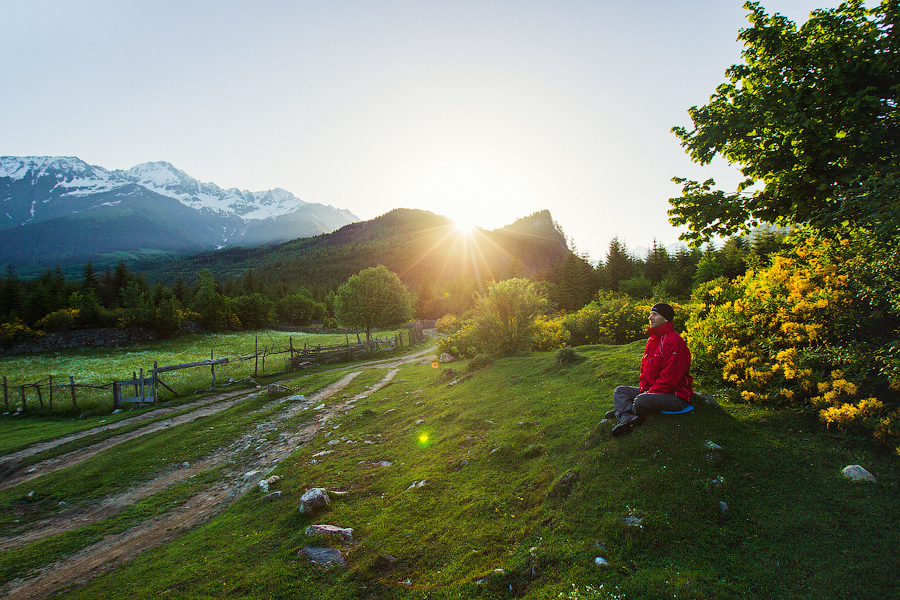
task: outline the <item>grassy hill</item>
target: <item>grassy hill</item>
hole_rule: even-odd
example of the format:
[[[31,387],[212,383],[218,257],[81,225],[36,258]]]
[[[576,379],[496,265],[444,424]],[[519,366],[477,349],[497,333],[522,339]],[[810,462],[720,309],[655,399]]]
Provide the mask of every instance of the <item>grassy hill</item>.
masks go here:
[[[895,460],[810,429],[794,417],[748,405],[700,405],[691,414],[653,417],[627,437],[613,439],[603,418],[616,384],[635,381],[642,345],[581,347],[586,361],[558,366],[554,353],[506,358],[471,370],[463,362],[434,367],[426,355],[409,363],[286,375],[287,394],[248,389],[246,399],[215,414],[171,424],[52,474],[0,491],[0,543],[69,507],[84,511],[129,486],[138,486],[229,448],[229,462],[198,472],[104,520],[5,551],[0,559],[0,580],[5,584],[86,547],[186,508],[219,490],[220,500],[206,520],[114,568],[96,568],[86,586],[69,589],[62,598],[618,598],[896,598],[900,517],[896,508],[900,473]],[[302,493],[313,486],[347,493],[311,516],[297,510]],[[297,554],[306,546],[337,548],[347,565],[328,568]],[[306,534],[311,523],[353,528],[352,541]],[[877,484],[852,483],[840,474],[847,464],[862,464],[879,478]],[[301,407],[296,393],[312,397],[353,373],[360,373],[336,393]],[[275,464],[265,460],[296,435],[304,440]],[[281,498],[267,497],[253,482],[273,474],[282,478],[270,486]],[[99,434],[83,442],[87,447],[112,434]],[[246,480],[244,468],[263,466]],[[222,490],[247,490],[228,499]]]

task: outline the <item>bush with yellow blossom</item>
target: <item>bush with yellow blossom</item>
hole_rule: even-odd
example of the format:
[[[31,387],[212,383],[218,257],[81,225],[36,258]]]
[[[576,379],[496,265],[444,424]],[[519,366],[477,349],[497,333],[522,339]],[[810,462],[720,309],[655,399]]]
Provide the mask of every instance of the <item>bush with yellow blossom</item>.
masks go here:
[[[865,431],[881,442],[896,445],[900,431],[900,413],[897,409],[900,384],[900,365],[890,350],[900,336],[900,304],[891,305],[883,299],[896,297],[897,279],[881,280],[876,292],[862,293],[863,281],[874,259],[885,251],[874,247],[862,232],[845,232],[845,236],[832,238],[811,235],[795,240],[793,248],[773,257],[769,266],[756,265],[741,277],[731,281],[719,279],[695,288],[686,338],[693,354],[693,371],[708,380],[714,377],[743,401],[785,404],[804,412],[813,412],[826,427],[848,431]],[[885,286],[894,288],[894,294],[885,293]]]

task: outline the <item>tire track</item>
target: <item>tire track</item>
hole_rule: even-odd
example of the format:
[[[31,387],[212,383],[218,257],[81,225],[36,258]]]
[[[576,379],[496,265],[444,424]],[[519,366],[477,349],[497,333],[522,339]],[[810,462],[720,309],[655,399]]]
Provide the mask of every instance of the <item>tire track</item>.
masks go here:
[[[432,351],[426,350],[392,361],[376,361],[359,365],[364,368],[389,368],[387,374],[378,382],[354,397],[321,409],[313,422],[297,431],[295,435],[285,437],[264,452],[238,462],[234,459],[255,440],[274,431],[286,420],[337,394],[364,371],[354,371],[253,428],[237,440],[191,467],[173,471],[153,481],[130,489],[122,494],[107,497],[94,509],[78,514],[60,515],[33,525],[29,531],[19,535],[0,539],[0,549],[13,548],[105,519],[129,505],[206,469],[229,465],[227,482],[218,483],[190,498],[185,504],[118,534],[111,535],[67,558],[39,570],[35,576],[11,582],[0,590],[4,598],[12,600],[46,598],[64,589],[85,584],[108,569],[113,568],[202,524],[226,508],[231,502],[256,485],[258,478],[252,476],[258,473],[267,474],[299,447],[315,438],[327,423],[350,410],[358,400],[364,399],[390,383],[398,373],[401,365],[417,361]]]

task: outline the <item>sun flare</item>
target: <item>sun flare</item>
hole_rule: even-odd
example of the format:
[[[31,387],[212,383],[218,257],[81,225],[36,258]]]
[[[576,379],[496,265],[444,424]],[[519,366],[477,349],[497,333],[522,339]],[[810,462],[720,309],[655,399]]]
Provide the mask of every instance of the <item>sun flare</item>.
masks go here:
[[[472,234],[477,227],[474,223],[466,219],[455,218],[453,221],[453,226],[455,231],[460,234],[467,235]]]

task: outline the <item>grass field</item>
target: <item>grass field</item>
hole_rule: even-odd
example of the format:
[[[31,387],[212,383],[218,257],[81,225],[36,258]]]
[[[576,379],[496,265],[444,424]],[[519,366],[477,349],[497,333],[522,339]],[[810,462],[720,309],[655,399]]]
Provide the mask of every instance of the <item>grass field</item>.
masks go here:
[[[277,465],[279,500],[262,502],[263,491],[251,490],[206,523],[59,597],[68,598],[535,598],[602,599],[622,598],[853,599],[897,597],[900,470],[897,459],[828,435],[797,417],[746,404],[703,405],[681,416],[655,416],[623,439],[609,436],[610,423],[601,423],[615,385],[635,381],[642,343],[625,346],[579,348],[586,361],[568,366],[557,365],[553,353],[507,358],[467,374],[464,362],[435,368],[426,361],[403,366],[388,386],[360,401]],[[0,535],[9,535],[60,510],[59,502],[85,506],[116,490],[153,477],[168,465],[199,460],[287,408],[264,393],[230,410],[138,439],[87,460],[71,473],[64,470],[0,493]],[[0,563],[3,584],[181,502],[222,475],[213,470],[142,501],[137,507],[100,523],[5,552]],[[296,510],[301,494],[312,486],[349,492],[312,517]],[[321,389],[353,369],[283,376],[291,391]],[[339,548],[348,565],[325,569],[297,554],[308,544]],[[306,528],[315,522],[353,528],[352,543],[306,535]],[[314,424],[310,410],[284,420],[268,441]],[[847,464],[861,464],[877,476],[878,484],[852,483],[840,474]],[[364,372],[340,393],[351,396],[384,377],[384,367]],[[41,437],[37,422],[30,435]]]
[[[48,376],[52,376],[55,396],[53,413],[60,417],[108,415],[112,408],[112,392],[109,384],[114,381],[131,380],[134,374],[151,370],[156,362],[159,366],[196,362],[214,358],[227,358],[229,363],[216,366],[216,382],[219,386],[229,378],[236,380],[253,375],[279,372],[288,369],[289,343],[295,348],[343,344],[348,339],[355,344],[356,335],[332,334],[308,334],[270,331],[196,335],[185,335],[170,339],[139,343],[127,348],[80,348],[29,354],[0,356],[0,377],[6,377],[7,397],[3,412],[14,413],[22,404],[20,386],[42,382],[43,412],[34,388],[25,388],[27,408],[46,417],[49,410]],[[182,396],[209,388],[213,380],[210,367],[168,373],[164,378],[166,383]],[[74,412],[68,385],[70,376],[75,378],[78,410]],[[389,331],[376,334],[379,338],[393,338],[397,331]],[[162,398],[171,400],[174,396],[162,388]],[[253,356],[264,353],[278,353],[258,360]]]

